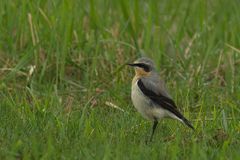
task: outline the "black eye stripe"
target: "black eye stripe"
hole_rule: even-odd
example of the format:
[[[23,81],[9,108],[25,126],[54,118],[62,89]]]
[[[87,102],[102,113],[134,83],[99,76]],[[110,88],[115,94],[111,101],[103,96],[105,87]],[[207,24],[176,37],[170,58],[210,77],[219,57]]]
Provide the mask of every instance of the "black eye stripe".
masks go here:
[[[137,66],[144,69],[144,71],[149,72],[150,71],[150,67],[147,65],[143,63],[136,63],[138,64],[134,64]]]

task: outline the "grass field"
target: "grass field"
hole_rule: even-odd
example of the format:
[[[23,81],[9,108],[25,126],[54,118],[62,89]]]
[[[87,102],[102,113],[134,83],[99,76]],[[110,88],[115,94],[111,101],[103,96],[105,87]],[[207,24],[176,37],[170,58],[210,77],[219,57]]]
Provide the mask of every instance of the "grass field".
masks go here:
[[[240,159],[240,20],[240,3],[236,0],[194,0],[152,0],[148,1],[140,0],[129,1],[125,0],[116,1],[108,0],[64,0],[16,1],[0,0],[0,159],[139,159]],[[151,131],[151,123],[142,118],[133,106],[130,98],[131,80],[134,73],[131,68],[125,66],[126,62],[131,62],[142,55],[153,58],[163,79],[167,82],[168,89],[182,112],[193,124],[197,131],[192,131],[177,121],[167,119],[162,120],[155,133],[154,141],[146,146],[145,140]]]

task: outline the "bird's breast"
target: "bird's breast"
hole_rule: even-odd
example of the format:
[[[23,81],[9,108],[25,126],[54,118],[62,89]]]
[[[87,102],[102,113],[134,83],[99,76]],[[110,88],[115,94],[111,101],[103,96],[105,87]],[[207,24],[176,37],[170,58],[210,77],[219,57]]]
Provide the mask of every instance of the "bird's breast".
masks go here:
[[[143,117],[147,119],[152,120],[160,119],[167,116],[168,115],[166,111],[164,109],[153,102],[152,101],[151,99],[144,95],[140,88],[138,86],[138,80],[136,80],[134,84],[133,82],[131,94],[132,101],[134,106],[137,110]]]
[[[152,112],[153,106],[151,105],[153,105],[150,99],[149,99],[144,95],[140,89],[137,84],[137,80],[134,84],[133,82],[131,94],[132,101],[134,106],[137,110],[144,118],[152,120],[153,118],[154,120],[154,118],[151,112]]]

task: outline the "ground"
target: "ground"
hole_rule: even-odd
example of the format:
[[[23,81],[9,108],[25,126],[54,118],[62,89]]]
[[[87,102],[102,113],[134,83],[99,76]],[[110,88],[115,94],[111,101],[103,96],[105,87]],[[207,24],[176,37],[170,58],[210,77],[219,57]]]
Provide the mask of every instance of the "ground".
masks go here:
[[[134,1],[122,0],[118,1],[104,0],[77,1],[69,0],[13,1],[1,0],[0,5],[0,152],[0,159],[132,159],[239,159],[240,138],[240,73],[240,18],[240,5],[237,0],[227,1],[223,0],[217,1],[188,0]],[[153,142],[146,145],[145,141],[151,133],[151,123],[140,116],[133,107],[130,96],[131,82],[134,72],[126,64],[143,55],[152,58],[156,64],[162,79],[166,81],[169,91],[181,111],[192,123],[197,130],[193,131],[175,120],[166,119],[161,121],[156,130]]]

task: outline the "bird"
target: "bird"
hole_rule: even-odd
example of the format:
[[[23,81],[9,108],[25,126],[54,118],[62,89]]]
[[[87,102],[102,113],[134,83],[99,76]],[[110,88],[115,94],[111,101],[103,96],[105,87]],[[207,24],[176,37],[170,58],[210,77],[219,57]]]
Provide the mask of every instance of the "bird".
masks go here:
[[[150,138],[150,142],[152,141],[154,133],[159,121],[164,118],[168,118],[175,119],[181,122],[190,128],[194,130],[194,128],[190,122],[181,114],[172,98],[168,92],[164,81],[160,77],[156,69],[154,62],[149,58],[145,57],[141,57],[132,63],[128,63],[127,65],[133,67],[135,71],[135,75],[132,81],[131,94],[132,103],[137,110],[144,118],[149,120],[153,122],[151,135]]]

